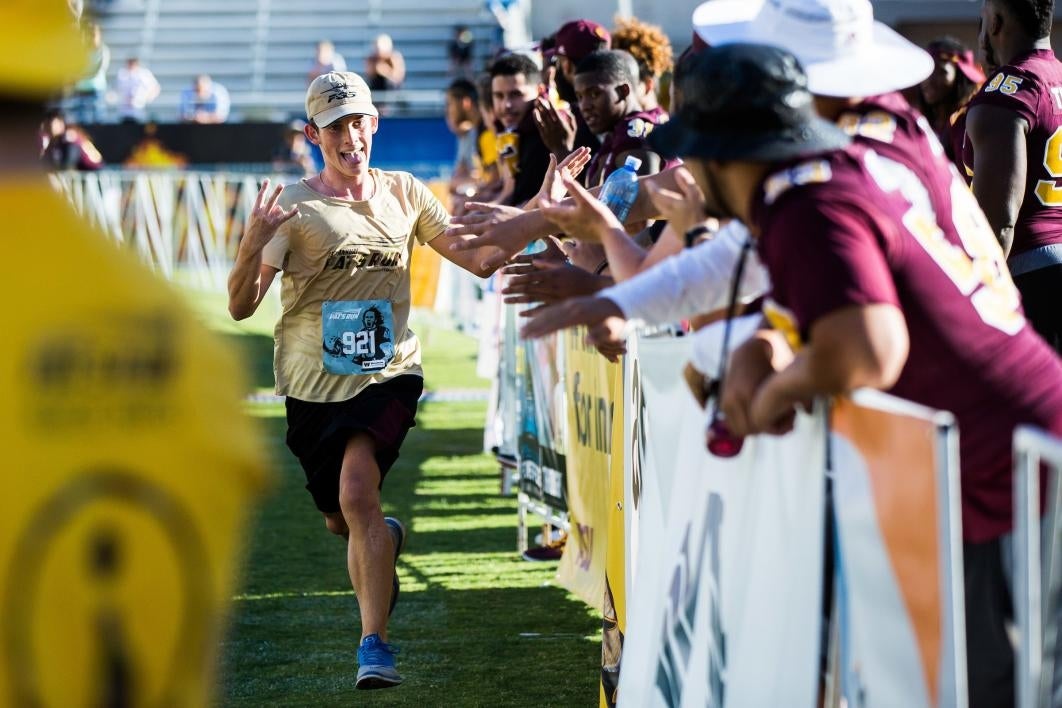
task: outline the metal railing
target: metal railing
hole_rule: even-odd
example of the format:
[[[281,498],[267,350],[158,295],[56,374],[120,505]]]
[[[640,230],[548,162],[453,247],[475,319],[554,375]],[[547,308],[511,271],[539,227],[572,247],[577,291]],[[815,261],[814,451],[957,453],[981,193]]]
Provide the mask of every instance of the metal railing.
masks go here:
[[[1014,433],[1014,512],[1015,516],[1014,547],[1014,588],[1016,617],[1020,633],[1015,680],[1016,686],[1016,705],[1020,708],[1037,708],[1050,706],[1056,648],[1058,628],[1056,621],[1060,591],[1062,587],[1062,565],[1057,557],[1062,535],[1059,510],[1062,505],[1062,440],[1030,426],[1019,426]],[[1040,469],[1043,461],[1049,468],[1045,490],[1040,489]],[[1047,500],[1045,516],[1040,517],[1042,491]]]
[[[141,258],[168,279],[181,281],[201,289],[224,292],[226,279],[247,217],[253,206],[262,175],[189,172],[168,172],[103,171],[95,173],[63,172],[54,174],[56,184],[84,217],[118,242],[136,251]]]

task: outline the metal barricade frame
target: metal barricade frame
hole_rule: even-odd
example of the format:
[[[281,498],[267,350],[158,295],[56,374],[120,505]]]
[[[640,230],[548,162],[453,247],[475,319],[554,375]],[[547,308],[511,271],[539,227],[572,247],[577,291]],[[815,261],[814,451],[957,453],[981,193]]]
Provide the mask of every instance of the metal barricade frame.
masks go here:
[[[1058,562],[1057,553],[1061,534],[1059,509],[1062,503],[1062,440],[1032,426],[1022,425],[1014,431],[1014,593],[1016,618],[1020,633],[1015,676],[1015,701],[1018,708],[1031,708],[1050,705],[1055,653],[1058,629],[1053,620],[1062,587],[1062,563]],[[1042,522],[1040,517],[1041,497],[1039,469],[1042,461],[1050,466],[1045,493],[1048,500]]]

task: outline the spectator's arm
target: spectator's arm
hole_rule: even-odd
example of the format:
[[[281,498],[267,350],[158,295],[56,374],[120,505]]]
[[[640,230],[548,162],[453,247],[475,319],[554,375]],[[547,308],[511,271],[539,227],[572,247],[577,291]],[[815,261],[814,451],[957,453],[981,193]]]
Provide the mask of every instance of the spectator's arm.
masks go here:
[[[724,228],[712,239],[663,260],[647,270],[602,291],[599,295],[614,301],[627,319],[637,319],[651,323],[675,322],[700,313],[718,310],[727,306],[737,263],[748,231],[739,224],[733,223]],[[754,252],[749,252],[738,293],[739,302],[748,302],[763,294],[769,287],[769,276]]]
[[[473,237],[455,245],[456,250],[471,249],[486,245],[497,246],[496,263],[493,259],[487,264],[497,267],[524,248],[529,243],[560,231],[541,210],[537,209],[517,215],[498,213],[485,204],[483,209],[476,211],[471,210],[453,221],[447,233],[454,235],[468,235]],[[674,174],[675,167],[639,179],[639,193],[627,219],[628,224],[643,221],[658,215],[645,187],[648,182],[670,190],[677,189]],[[589,192],[596,196],[601,188],[595,188]],[[566,206],[571,205],[572,199],[560,203]]]
[[[893,304],[873,304],[844,307],[821,318],[812,325],[808,345],[798,353],[790,366],[766,379],[753,398],[749,407],[747,420],[727,419],[734,432],[741,435],[762,432],[780,432],[779,427],[786,427],[785,420],[791,418],[796,406],[809,403],[814,397],[844,394],[861,387],[885,390],[894,385],[906,361],[909,349],[908,331],[902,312]]]

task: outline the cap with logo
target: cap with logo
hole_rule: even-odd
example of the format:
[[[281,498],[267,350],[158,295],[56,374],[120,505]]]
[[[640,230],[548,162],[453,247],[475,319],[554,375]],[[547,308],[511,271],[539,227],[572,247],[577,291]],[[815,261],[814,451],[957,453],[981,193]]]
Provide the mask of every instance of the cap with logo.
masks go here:
[[[66,0],[4,0],[0,5],[0,93],[10,96],[42,97],[84,76],[88,72],[89,60],[88,46]]]
[[[306,98],[306,112],[308,119],[318,127],[322,128],[347,115],[360,114],[378,117],[379,113],[372,101],[371,92],[367,84],[358,74],[351,72],[331,72],[317,77],[308,88]]]
[[[976,60],[973,51],[969,49],[959,49],[952,46],[947,41],[932,41],[927,47],[927,51],[938,61],[955,64],[957,70],[961,73],[970,81],[975,84],[982,84],[986,79],[986,75]]]
[[[717,46],[733,42],[761,43],[782,47],[796,56],[806,71],[811,92],[816,95],[838,97],[865,97],[905,89],[916,85],[929,76],[934,67],[933,59],[923,50],[873,18],[873,9],[870,0],[709,0],[696,8],[693,15],[694,30],[710,45]]]
[[[792,54],[774,46],[739,43],[707,48],[692,58],[689,71],[684,74],[678,86],[684,97],[680,110],[670,121],[659,126],[647,138],[655,151],[665,157],[697,157],[707,159],[769,162],[801,157],[841,149],[850,143],[848,136],[833,124],[819,117],[815,112],[806,74]]]
[[[550,55],[555,54],[567,57],[576,64],[592,52],[602,48],[607,48],[611,41],[611,36],[607,29],[594,21],[583,19],[579,19],[565,24],[554,34],[554,47],[548,51]]]

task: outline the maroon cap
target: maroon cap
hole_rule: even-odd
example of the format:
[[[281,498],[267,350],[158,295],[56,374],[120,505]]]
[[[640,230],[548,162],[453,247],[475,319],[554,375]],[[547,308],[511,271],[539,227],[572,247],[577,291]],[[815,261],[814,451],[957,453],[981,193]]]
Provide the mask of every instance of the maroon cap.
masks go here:
[[[564,24],[554,35],[554,47],[548,51],[548,55],[563,55],[577,63],[594,51],[600,48],[609,48],[611,40],[611,34],[603,26],[590,20],[581,19]]]
[[[974,84],[980,84],[985,81],[986,75],[976,60],[973,51],[968,49],[957,50],[940,42],[931,42],[927,48],[929,52],[937,61],[949,62],[955,65],[958,71]]]

